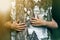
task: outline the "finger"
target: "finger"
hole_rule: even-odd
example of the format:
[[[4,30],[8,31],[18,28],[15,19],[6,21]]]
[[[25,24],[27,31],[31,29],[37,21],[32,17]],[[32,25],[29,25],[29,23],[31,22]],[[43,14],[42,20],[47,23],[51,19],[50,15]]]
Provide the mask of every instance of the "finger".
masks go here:
[[[32,26],[36,26],[36,24],[32,24]]]
[[[25,25],[21,25],[23,26],[18,26],[18,28],[26,28],[28,26]]]
[[[25,28],[17,28],[17,30],[25,30]]]
[[[19,28],[19,30],[24,30],[26,28]]]
[[[21,23],[21,25],[25,25],[25,23]]]
[[[16,26],[21,26],[26,24],[24,23],[18,23],[20,24],[16,23]]]
[[[35,22],[31,22],[31,24],[35,24]]]
[[[20,26],[22,25],[17,23],[16,26]]]
[[[27,25],[22,25],[25,27],[27,27]]]
[[[41,26],[38,24],[32,24],[32,26]]]
[[[23,30],[16,29],[16,31],[22,32]]]
[[[35,22],[37,20],[30,20],[30,22]]]
[[[36,24],[38,22],[36,21],[32,21],[30,22]]]
[[[36,18],[31,18],[31,20],[36,20]]]
[[[19,25],[25,25],[25,23],[19,23]]]
[[[23,26],[18,26],[16,27],[17,29],[22,28],[26,28]]]
[[[17,28],[26,28],[27,26],[28,25],[24,25],[20,26],[17,26]]]
[[[23,30],[26,28],[24,27],[20,26],[22,27],[17,27],[14,29]]]

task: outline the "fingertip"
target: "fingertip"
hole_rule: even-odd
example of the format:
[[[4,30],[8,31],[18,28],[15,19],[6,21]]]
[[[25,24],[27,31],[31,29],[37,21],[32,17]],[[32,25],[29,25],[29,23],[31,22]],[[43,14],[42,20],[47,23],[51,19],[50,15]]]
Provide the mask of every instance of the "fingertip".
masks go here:
[[[31,20],[36,20],[36,18],[32,18]]]
[[[27,25],[24,25],[24,27],[27,27]]]

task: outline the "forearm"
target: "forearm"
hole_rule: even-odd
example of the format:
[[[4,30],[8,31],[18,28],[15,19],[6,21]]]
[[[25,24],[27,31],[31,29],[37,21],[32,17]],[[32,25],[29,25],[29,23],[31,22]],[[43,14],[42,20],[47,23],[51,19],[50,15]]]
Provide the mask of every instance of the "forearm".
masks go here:
[[[52,19],[52,21],[46,21],[45,24],[47,27],[54,28],[58,28],[58,24]]]

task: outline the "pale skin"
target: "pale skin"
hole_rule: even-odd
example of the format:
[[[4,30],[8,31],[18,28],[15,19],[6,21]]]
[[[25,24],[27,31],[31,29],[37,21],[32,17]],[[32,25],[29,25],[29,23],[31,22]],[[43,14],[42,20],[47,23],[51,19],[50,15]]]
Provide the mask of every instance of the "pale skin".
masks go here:
[[[30,23],[31,21],[32,26],[37,26],[35,27],[40,26],[46,26],[50,28],[58,28],[58,26],[56,22],[52,19],[52,21],[46,21],[42,19],[36,18],[38,19],[34,18],[31,18]],[[13,23],[10,21],[9,21],[4,24],[7,28],[12,29],[18,31],[22,31],[26,28],[26,24],[24,23],[18,23],[18,21],[14,21]]]
[[[30,20],[32,25],[34,26],[38,26],[45,25],[51,28],[59,28],[56,26],[58,26],[56,22],[53,20],[49,22],[41,19],[37,19],[33,18]],[[26,27],[25,23],[17,23],[17,21],[14,21],[13,23],[10,21],[5,22],[4,24],[7,28],[12,29],[18,31],[23,31]],[[2,5],[0,5],[0,10],[2,10],[5,14],[5,10],[6,12],[9,8],[10,10],[10,1],[12,0],[7,1],[9,0],[1,0],[0,3],[0,4],[4,4]],[[7,4],[9,5],[4,5]]]
[[[9,21],[5,23],[5,26],[10,29],[12,29],[16,31],[23,31],[26,27],[25,23],[17,23],[17,21],[14,21],[13,23]]]
[[[32,25],[35,26],[46,26],[50,28],[58,28],[58,24],[52,19],[52,21],[46,21],[42,19],[36,18],[38,19],[35,18],[33,18],[30,20]]]

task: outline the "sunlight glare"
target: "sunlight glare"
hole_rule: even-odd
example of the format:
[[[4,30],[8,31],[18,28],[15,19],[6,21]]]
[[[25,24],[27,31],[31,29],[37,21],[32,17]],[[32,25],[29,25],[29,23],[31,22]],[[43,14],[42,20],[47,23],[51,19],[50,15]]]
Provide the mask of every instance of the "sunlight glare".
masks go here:
[[[11,6],[10,3],[11,5],[11,1],[9,0],[0,0],[0,11],[4,12],[8,11]]]

